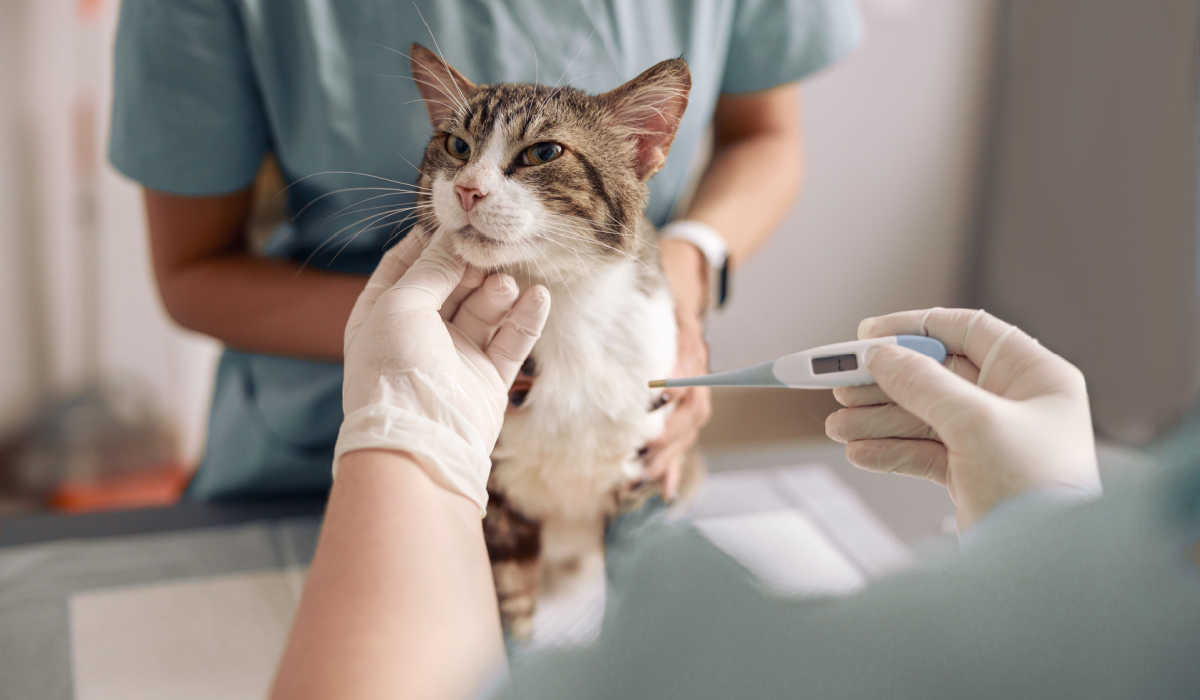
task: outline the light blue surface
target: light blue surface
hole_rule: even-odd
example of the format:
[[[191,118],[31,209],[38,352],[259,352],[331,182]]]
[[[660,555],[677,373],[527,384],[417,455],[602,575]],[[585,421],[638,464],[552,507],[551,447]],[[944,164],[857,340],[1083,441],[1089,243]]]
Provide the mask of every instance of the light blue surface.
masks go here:
[[[925,336],[913,335],[897,335],[897,344],[903,347],[910,349],[928,356],[941,363],[945,360],[947,353],[946,349],[943,343],[937,339]]]
[[[851,0],[436,0],[294,0],[125,0],[121,6],[109,157],[118,170],[150,188],[188,195],[208,195],[238,190],[251,182],[265,153],[273,151],[287,181],[299,183],[287,190],[286,205],[292,213],[339,188],[369,188],[390,184],[363,176],[331,175],[300,179],[323,171],[348,170],[411,182],[431,130],[409,73],[407,47],[414,41],[433,47],[428,24],[446,58],[475,82],[519,81],[564,82],[594,92],[610,89],[664,58],[683,56],[692,68],[692,96],[665,168],[654,178],[648,214],[658,225],[669,219],[721,92],[752,92],[801,79],[845,54],[857,41],[861,27]],[[205,460],[189,492],[192,497],[218,498],[321,488],[328,484],[332,447],[340,419],[341,366],[229,351],[220,362]],[[386,225],[349,239],[354,226],[320,253],[313,254],[335,231],[355,221],[354,204],[383,191],[358,189],[323,198],[294,223],[279,229],[269,247],[269,255],[328,269],[365,274],[373,268],[394,228]],[[380,198],[366,204],[407,205],[408,195]]]

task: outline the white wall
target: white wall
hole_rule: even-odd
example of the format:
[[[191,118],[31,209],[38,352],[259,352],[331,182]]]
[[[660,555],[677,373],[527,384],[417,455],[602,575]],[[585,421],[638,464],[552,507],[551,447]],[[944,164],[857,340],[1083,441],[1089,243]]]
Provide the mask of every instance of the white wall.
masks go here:
[[[21,0],[0,6],[0,212],[0,327],[6,331],[0,342],[0,434],[27,418],[38,402],[74,391],[100,378],[141,385],[180,430],[182,456],[191,460],[199,455],[217,346],[213,341],[175,329],[164,314],[152,281],[139,192],[134,184],[118,176],[105,160],[111,87],[111,57],[117,2],[100,3],[89,13],[75,0]]]
[[[30,400],[35,395],[37,369],[27,330],[31,328],[32,301],[29,297],[27,275],[28,257],[31,247],[22,204],[24,189],[22,180],[16,168],[6,166],[23,160],[22,145],[18,135],[18,118],[14,109],[0,109],[0,247],[5,253],[0,259],[0,329],[4,329],[5,339],[0,340],[0,431],[5,431],[25,417]],[[19,68],[22,43],[15,8],[0,10],[0,85],[13,85]]]
[[[767,246],[735,274],[729,310],[713,319],[710,332],[714,369],[759,361],[808,346],[852,338],[860,318],[903,308],[961,303],[986,116],[991,73],[995,2],[991,0],[868,0],[861,3],[866,21],[866,38],[854,54],[805,84],[807,184],[802,199]]]

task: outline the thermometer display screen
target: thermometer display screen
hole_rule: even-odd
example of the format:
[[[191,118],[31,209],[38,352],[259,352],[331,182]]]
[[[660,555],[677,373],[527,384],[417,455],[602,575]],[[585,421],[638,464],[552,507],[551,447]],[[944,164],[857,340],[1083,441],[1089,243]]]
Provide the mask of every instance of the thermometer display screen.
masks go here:
[[[816,375],[855,370],[858,368],[857,358],[855,354],[845,354],[843,355],[819,357],[812,359],[812,371]]]

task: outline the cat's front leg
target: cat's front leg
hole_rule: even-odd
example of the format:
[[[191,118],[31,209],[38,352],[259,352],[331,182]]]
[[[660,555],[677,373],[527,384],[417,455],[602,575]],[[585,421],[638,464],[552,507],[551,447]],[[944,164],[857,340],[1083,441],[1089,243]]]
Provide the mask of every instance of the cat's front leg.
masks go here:
[[[532,625],[542,577],[542,524],[518,512],[500,493],[489,490],[489,500],[483,526],[486,544],[491,562],[502,624],[508,634],[517,639],[528,639],[532,632]]]

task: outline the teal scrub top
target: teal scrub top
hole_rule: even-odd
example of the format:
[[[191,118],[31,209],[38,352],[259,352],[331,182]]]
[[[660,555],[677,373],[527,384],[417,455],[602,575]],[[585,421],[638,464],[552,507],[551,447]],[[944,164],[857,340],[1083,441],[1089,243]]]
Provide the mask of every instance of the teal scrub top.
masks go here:
[[[388,222],[371,229],[352,225],[371,204],[404,205],[407,197],[377,189],[391,184],[370,175],[412,183],[431,128],[409,72],[407,49],[413,41],[437,49],[472,81],[567,83],[594,93],[611,89],[661,60],[682,55],[690,65],[693,83],[690,101],[665,168],[652,181],[648,215],[657,225],[666,222],[683,188],[720,94],[757,91],[801,79],[847,53],[857,42],[861,27],[852,0],[294,0],[123,0],[117,36],[109,158],[119,171],[150,189],[185,195],[215,195],[249,186],[267,152],[274,153],[288,184],[285,204],[295,220],[277,230],[267,246],[268,255],[324,269],[366,274],[374,268],[386,245],[404,232]],[[332,449],[341,419],[341,365],[227,350],[219,363],[204,459],[188,493],[193,498],[222,499],[319,490],[329,487]]]
[[[629,698],[687,699],[776,698],[953,700],[1031,698],[1198,698],[1200,691],[1200,465],[1196,461],[1111,486],[1103,500],[1066,505],[1063,491],[1032,493],[1002,505],[975,526],[957,554],[936,558],[915,569],[877,582],[856,595],[842,599],[800,600],[775,597],[756,585],[749,574],[692,529],[673,532],[634,544],[632,553],[609,559],[619,567],[599,640],[587,648],[518,657],[506,686],[483,694],[513,700]]]

